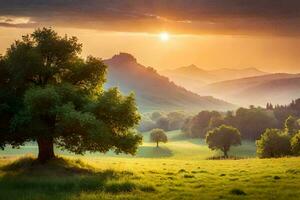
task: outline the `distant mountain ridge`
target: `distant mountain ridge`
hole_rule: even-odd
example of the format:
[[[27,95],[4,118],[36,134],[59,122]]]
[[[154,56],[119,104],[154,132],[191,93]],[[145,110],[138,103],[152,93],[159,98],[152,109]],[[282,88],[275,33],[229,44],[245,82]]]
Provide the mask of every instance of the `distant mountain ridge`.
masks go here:
[[[190,66],[181,67],[174,69],[161,71],[161,75],[162,74],[168,77],[177,84],[181,85],[195,92],[197,92],[203,86],[210,83],[222,81],[242,78],[255,76],[259,76],[269,74],[255,68],[236,69],[224,68],[212,70],[205,70],[194,65],[188,65]]]
[[[275,74],[271,74],[260,76],[251,77],[239,79],[224,81],[219,82],[207,85],[198,90],[199,93],[215,96],[237,104],[246,106],[251,104],[256,105],[264,105],[268,102],[272,102],[274,104],[287,104],[292,100],[300,97],[300,74],[276,73]]]
[[[106,87],[119,87],[122,92],[126,94],[132,91],[135,92],[137,101],[140,108],[145,111],[150,110],[158,110],[162,109],[167,110],[193,110],[195,111],[204,109],[223,110],[231,109],[235,106],[224,101],[208,96],[200,96],[183,88],[183,87],[178,86],[172,82],[166,77],[160,75],[152,68],[141,65],[137,61],[132,55],[125,53],[121,53],[114,56],[110,59],[104,60],[104,62],[108,67],[108,74]]]

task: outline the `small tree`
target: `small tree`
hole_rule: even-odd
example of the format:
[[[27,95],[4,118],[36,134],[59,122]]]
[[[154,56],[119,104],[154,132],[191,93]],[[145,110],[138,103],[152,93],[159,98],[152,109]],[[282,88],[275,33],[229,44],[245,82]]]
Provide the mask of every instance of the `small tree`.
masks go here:
[[[291,140],[291,149],[293,154],[296,155],[300,155],[300,132],[299,132],[293,136]]]
[[[261,158],[280,157],[285,156],[290,154],[290,137],[285,133],[278,129],[268,129],[262,134],[260,139],[256,141],[257,151],[258,156]]]
[[[165,130],[159,129],[153,129],[150,134],[150,139],[152,142],[156,142],[158,148],[159,146],[159,142],[161,142],[166,143],[168,140],[167,136],[164,131]]]
[[[234,146],[241,145],[241,135],[238,129],[235,128],[230,126],[222,125],[221,126],[212,130],[207,132],[206,137],[206,142],[208,145],[210,149],[215,150],[219,149],[220,150],[224,153],[224,157],[227,158],[228,156],[228,150],[229,152],[231,146]]]

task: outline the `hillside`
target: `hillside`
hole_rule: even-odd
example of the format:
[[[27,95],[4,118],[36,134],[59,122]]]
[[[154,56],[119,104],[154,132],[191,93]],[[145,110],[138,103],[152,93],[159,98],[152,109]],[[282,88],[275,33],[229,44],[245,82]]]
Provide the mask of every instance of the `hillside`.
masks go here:
[[[205,109],[224,110],[232,108],[233,106],[225,101],[219,100],[209,96],[200,96],[176,85],[167,78],[158,74],[153,68],[146,67],[138,63],[136,59],[131,54],[121,53],[103,62],[108,65],[108,75],[106,87],[111,87],[118,86],[122,92],[126,94],[130,93],[131,91],[135,92],[138,104],[141,110],[145,111],[162,109],[167,110],[193,110],[195,111]]]
[[[207,84],[222,81],[242,78],[255,76],[266,75],[267,73],[254,68],[236,69],[224,68],[213,70],[205,70],[194,65],[189,65],[191,66],[181,67],[174,69],[161,71],[162,74],[168,77],[177,84],[178,84],[193,91],[194,92],[198,92],[201,87]]]
[[[278,74],[268,74],[268,75],[252,77],[226,81],[210,84],[200,89],[199,92],[204,94],[213,95],[220,98],[242,105],[248,105],[252,104],[257,105],[264,105],[268,102],[272,102],[274,104],[287,104],[292,100],[300,97],[300,74],[276,73]]]

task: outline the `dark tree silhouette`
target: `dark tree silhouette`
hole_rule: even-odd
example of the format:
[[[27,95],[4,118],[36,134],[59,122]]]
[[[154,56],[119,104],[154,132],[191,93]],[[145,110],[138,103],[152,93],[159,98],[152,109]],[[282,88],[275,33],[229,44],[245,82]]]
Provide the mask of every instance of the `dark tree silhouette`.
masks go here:
[[[105,81],[106,67],[100,59],[91,56],[86,59],[79,58],[82,47],[75,37],[60,37],[54,30],[47,28],[35,30],[32,34],[23,36],[21,40],[15,41],[0,60],[0,147],[4,148],[6,144],[10,144],[14,147],[18,147],[28,141],[36,140],[39,148],[38,160],[44,162],[55,157],[53,149],[54,144],[61,148],[78,154],[82,154],[87,151],[94,152],[106,152],[111,149],[118,153],[122,152],[132,154],[136,152],[137,147],[141,142],[141,136],[137,135],[133,130],[140,120],[133,94],[123,97],[116,88],[105,91],[101,88]]]

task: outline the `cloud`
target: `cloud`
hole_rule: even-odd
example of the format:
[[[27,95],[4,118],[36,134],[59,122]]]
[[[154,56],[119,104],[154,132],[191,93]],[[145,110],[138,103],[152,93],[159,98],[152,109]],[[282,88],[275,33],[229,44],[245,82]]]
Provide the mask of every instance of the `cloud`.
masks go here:
[[[23,17],[7,16],[0,16],[0,26],[9,27],[29,27],[37,23],[34,21],[32,21],[30,17]]]
[[[157,32],[163,30],[179,33],[204,34],[208,33],[221,34],[256,34],[279,35],[291,35],[300,36],[300,0],[158,0],[154,1],[144,0],[40,0],[11,0],[9,1],[0,1],[0,16],[14,16],[15,21],[20,18],[31,20],[23,23],[15,23],[0,21],[0,25],[15,26],[30,26],[34,27],[40,25],[63,26],[98,29],[102,30],[125,31]]]

